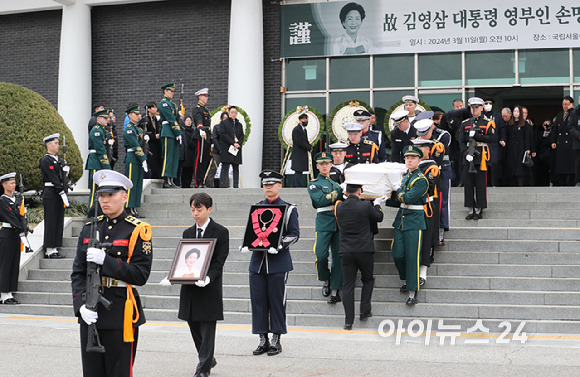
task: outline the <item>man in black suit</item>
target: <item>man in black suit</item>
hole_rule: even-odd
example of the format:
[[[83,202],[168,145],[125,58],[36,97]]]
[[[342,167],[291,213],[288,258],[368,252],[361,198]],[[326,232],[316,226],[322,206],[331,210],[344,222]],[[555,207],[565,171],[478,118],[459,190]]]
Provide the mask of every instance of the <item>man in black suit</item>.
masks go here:
[[[313,149],[309,141],[306,127],[308,124],[308,115],[304,113],[299,116],[299,124],[292,130],[292,148],[293,148],[291,160],[292,160],[292,170],[295,172],[292,180],[292,187],[302,187],[302,176],[303,172],[309,169],[308,158],[309,160],[309,154]]]
[[[361,270],[361,280],[363,284],[361,292],[360,313],[360,320],[365,320],[372,317],[371,306],[371,300],[374,282],[373,270],[374,266],[374,249],[373,235],[371,231],[371,223],[381,222],[383,218],[383,213],[380,206],[380,202],[385,202],[386,198],[382,197],[375,200],[372,205],[367,201],[359,200],[362,193],[362,183],[346,181],[346,192],[348,197],[345,201],[337,204],[335,212],[340,233],[340,244],[339,253],[341,257],[343,273],[343,304],[345,311],[345,330],[352,330],[354,319],[354,292],[357,270]]]
[[[402,151],[405,146],[411,144],[411,140],[417,136],[415,128],[409,123],[409,112],[405,110],[400,110],[391,114],[390,117],[393,121],[394,126],[391,132],[391,161],[393,162],[404,163],[404,158]]]
[[[218,363],[214,357],[216,322],[223,319],[222,277],[223,267],[229,252],[229,230],[209,218],[212,208],[213,200],[207,193],[194,193],[190,199],[191,212],[196,224],[183,232],[183,238],[212,238],[216,239],[214,250],[205,279],[199,280],[193,285],[181,285],[180,300],[178,318],[187,321],[199,356],[199,362],[197,366],[195,377],[208,377],[211,369]]]
[[[243,126],[237,118],[238,114],[237,106],[230,106],[228,110],[229,117],[221,122],[218,130],[221,150],[221,160],[222,168],[220,176],[220,188],[229,188],[229,166],[233,165],[233,188],[239,188],[239,167],[242,163],[242,146],[244,138],[244,133]]]

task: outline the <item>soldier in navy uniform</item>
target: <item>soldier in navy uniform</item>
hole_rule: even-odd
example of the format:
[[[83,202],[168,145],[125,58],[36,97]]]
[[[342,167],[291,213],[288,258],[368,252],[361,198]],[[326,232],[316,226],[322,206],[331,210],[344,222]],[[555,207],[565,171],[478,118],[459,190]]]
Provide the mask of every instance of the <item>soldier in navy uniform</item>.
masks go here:
[[[393,121],[394,126],[391,132],[391,162],[404,163],[404,157],[402,152],[404,147],[411,144],[411,140],[416,136],[416,130],[410,123],[408,118],[409,112],[405,110],[401,110],[396,112],[391,113],[390,117]]]
[[[378,163],[378,146],[373,142],[369,140],[362,140],[362,125],[355,123],[351,123],[345,125],[348,134],[349,142],[345,150],[346,150],[345,160],[348,164],[346,167],[361,163]]]
[[[287,205],[282,232],[282,243],[276,247],[271,247],[266,251],[253,251],[249,268],[250,278],[249,276],[252,313],[252,333],[260,336],[259,346],[253,351],[253,355],[260,355],[267,352],[269,356],[278,355],[282,350],[280,340],[281,334],[287,334],[286,313],[286,284],[289,271],[293,270],[292,260],[289,247],[299,240],[299,227],[297,207],[281,199],[279,195],[283,180],[283,175],[275,171],[265,169],[260,175],[266,199],[256,204]],[[244,253],[250,251],[246,246],[240,250]],[[274,333],[270,342],[268,336],[269,332]]]
[[[333,159],[333,163],[330,172],[330,178],[334,181],[340,184],[344,181],[344,175],[343,173],[346,165],[345,161],[346,151],[347,144],[341,142],[337,142],[330,145],[330,149]]]
[[[27,251],[30,251],[30,245],[26,237],[26,229],[23,228],[22,217],[20,214],[20,209],[22,202],[22,197],[18,197],[14,196],[16,185],[15,178],[17,173],[13,172],[0,176],[0,219],[1,223],[0,234],[0,304],[13,305],[20,303],[13,296],[13,292],[17,290],[21,249],[21,241]]]
[[[314,252],[316,256],[315,264],[317,272],[317,279],[323,282],[322,295],[326,297],[330,296],[328,303],[335,304],[341,301],[339,290],[342,289],[342,271],[339,253],[339,234],[335,216],[333,212],[335,203],[342,199],[342,190],[341,186],[330,178],[330,170],[332,166],[332,158],[329,152],[318,152],[315,157],[316,166],[319,171],[318,177],[310,182],[308,186],[308,190],[313,206],[317,211],[315,229],[316,231]],[[329,269],[329,249],[331,250],[332,256],[332,261]]]
[[[69,173],[70,169],[57,155],[59,150],[59,140],[60,134],[56,133],[48,136],[43,139],[47,149],[47,153],[40,159],[40,167],[44,188],[42,195],[44,211],[45,226],[43,247],[45,248],[45,258],[54,259],[61,259],[65,256],[60,254],[57,248],[62,247],[63,243],[64,209],[69,206],[69,202],[64,184],[65,176]]]
[[[373,142],[377,145],[378,149],[378,162],[385,162],[387,158],[385,146],[382,139],[382,135],[380,131],[370,130],[371,119],[370,121],[371,114],[368,111],[360,109],[355,111],[353,115],[356,121],[363,126],[362,130],[362,134],[361,138],[364,140],[369,140]]]
[[[152,260],[151,226],[124,212],[124,206],[128,198],[127,191],[133,187],[131,181],[123,175],[111,170],[98,170],[93,178],[98,187],[98,201],[103,214],[98,216],[96,225],[98,241],[109,245],[101,248],[87,246],[91,237],[91,223],[87,223],[80,232],[71,278],[74,311],[80,325],[81,343],[81,352],[84,377],[130,377],[137,347],[139,327],[146,322],[138,292],[133,286],[144,286],[150,275]],[[112,303],[110,310],[106,310],[101,304],[96,311],[87,308],[83,297],[86,292],[88,261],[98,264],[102,281],[102,296]],[[101,343],[106,348],[104,353],[86,351],[88,339],[88,328],[89,324],[96,324]],[[125,310],[126,300],[135,310]]]
[[[408,118],[411,125],[412,125],[414,121],[416,116],[417,116],[422,112],[419,110],[417,110],[417,106],[419,103],[419,99],[416,97],[412,95],[407,95],[402,97],[402,101],[404,102],[403,107],[404,105],[404,110],[408,112]]]
[[[452,137],[450,133],[440,128],[439,127],[443,113],[441,112],[434,112],[431,140],[441,143],[445,149],[440,167],[441,175],[438,187],[441,199],[440,229],[439,232],[439,244],[444,246],[444,232],[449,230],[450,226],[449,218],[450,206],[450,191],[451,181],[453,174],[449,152],[451,147]]]
[[[211,113],[206,107],[209,96],[209,88],[203,88],[195,93],[198,98],[198,102],[192,113],[193,122],[195,129],[194,135],[193,137],[196,144],[196,159],[194,167],[194,177],[195,187],[206,187],[204,183],[206,173],[208,169],[211,157],[212,132],[210,128],[211,124]]]

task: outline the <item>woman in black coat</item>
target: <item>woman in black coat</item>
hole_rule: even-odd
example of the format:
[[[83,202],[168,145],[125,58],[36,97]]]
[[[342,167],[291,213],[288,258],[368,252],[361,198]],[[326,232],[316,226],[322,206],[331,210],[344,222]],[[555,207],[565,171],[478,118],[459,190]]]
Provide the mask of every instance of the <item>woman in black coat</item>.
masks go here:
[[[526,167],[523,163],[524,153],[531,153],[532,145],[532,133],[531,126],[525,120],[522,113],[522,107],[518,105],[513,109],[513,116],[507,126],[506,133],[507,137],[506,146],[506,177],[508,186],[523,186],[526,174]]]
[[[193,174],[196,156],[196,145],[193,137],[195,129],[192,126],[192,118],[189,116],[185,118],[185,126],[183,129],[182,143],[180,146],[180,157],[182,170],[181,175],[181,188],[190,188],[193,178]]]
[[[229,187],[229,168],[231,164],[233,167],[233,188],[239,188],[239,167],[242,163],[242,145],[244,138],[244,131],[242,125],[237,119],[238,111],[235,106],[231,106],[228,111],[229,118],[222,121],[218,130],[221,153],[221,160],[220,187]]]

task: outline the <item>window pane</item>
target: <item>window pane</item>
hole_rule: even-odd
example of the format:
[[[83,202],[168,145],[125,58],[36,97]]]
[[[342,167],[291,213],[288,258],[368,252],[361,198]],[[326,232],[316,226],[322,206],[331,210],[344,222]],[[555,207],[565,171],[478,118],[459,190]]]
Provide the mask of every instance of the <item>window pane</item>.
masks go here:
[[[442,53],[440,54],[424,54],[419,56],[419,86],[423,87],[446,86],[459,86],[462,84],[461,77],[461,53]]]
[[[330,60],[330,88],[335,89],[366,88],[370,87],[370,68],[369,57],[349,57],[347,58],[334,58]]]
[[[367,91],[363,92],[348,92],[330,93],[330,106],[329,108],[331,112],[336,106],[342,102],[352,100],[356,100],[363,101],[369,104],[370,100],[370,93]]]
[[[424,102],[434,111],[438,110],[438,108],[445,112],[449,111],[453,109],[453,101],[458,98],[461,99],[461,91],[456,93],[428,94],[420,94],[419,99]]]
[[[376,56],[374,59],[374,87],[377,88],[404,87],[414,87],[414,55],[393,55],[391,56]]]
[[[576,82],[576,83],[580,82],[580,49],[574,49],[573,52],[574,72],[574,82]]]
[[[322,90],[326,89],[326,63],[325,59],[292,59],[287,62],[286,69],[286,83],[288,91],[303,90]]]
[[[286,113],[290,112],[290,111],[295,109],[300,106],[306,106],[311,107],[315,109],[325,118],[326,114],[325,115],[326,109],[326,97],[303,97],[301,98],[286,98],[285,104],[286,106]]]
[[[520,80],[522,84],[557,83],[569,83],[570,68],[569,63],[569,49],[547,49],[545,50],[523,50],[519,51],[519,64]]]
[[[467,85],[510,85],[515,83],[514,62],[515,55],[513,51],[484,51],[480,52],[466,52],[466,77]]]

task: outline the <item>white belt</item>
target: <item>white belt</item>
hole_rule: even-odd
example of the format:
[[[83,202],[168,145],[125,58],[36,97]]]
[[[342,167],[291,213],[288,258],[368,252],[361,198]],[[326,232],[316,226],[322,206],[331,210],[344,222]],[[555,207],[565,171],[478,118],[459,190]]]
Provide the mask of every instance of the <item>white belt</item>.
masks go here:
[[[444,161],[449,161],[450,160],[449,155],[444,155],[443,160]]]
[[[10,223],[4,222],[2,224],[3,229],[4,228],[13,228],[13,227]]]
[[[333,206],[327,206],[325,207],[317,208],[317,212],[320,212],[333,211]]]
[[[129,152],[133,152],[135,150],[132,148],[130,148],[125,151]]]
[[[428,198],[429,202],[432,202],[434,198],[432,197],[430,197]]]
[[[102,283],[103,287],[109,288],[114,287],[127,287],[127,283],[123,281],[108,277],[103,276],[102,279]]]
[[[89,153],[96,153],[96,150],[92,149],[89,149]]]
[[[169,124],[169,122],[168,121],[164,121],[163,120],[162,125],[165,124]]]
[[[408,205],[404,203],[401,203],[400,206],[400,208],[414,210],[424,210],[424,206],[422,205]]]
[[[51,182],[46,182],[44,183],[45,187],[54,187],[54,184]]]

